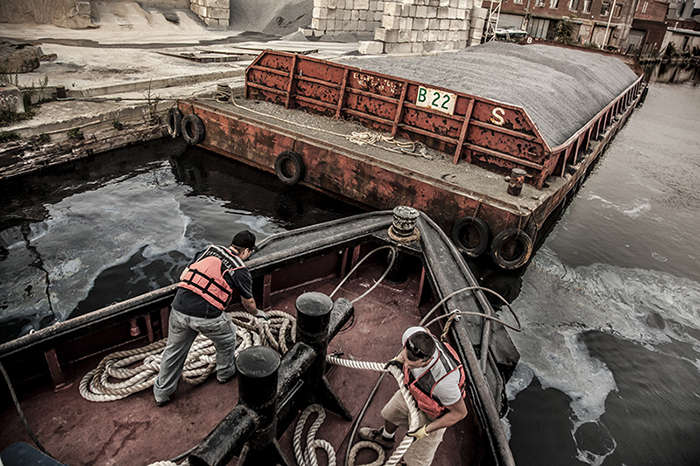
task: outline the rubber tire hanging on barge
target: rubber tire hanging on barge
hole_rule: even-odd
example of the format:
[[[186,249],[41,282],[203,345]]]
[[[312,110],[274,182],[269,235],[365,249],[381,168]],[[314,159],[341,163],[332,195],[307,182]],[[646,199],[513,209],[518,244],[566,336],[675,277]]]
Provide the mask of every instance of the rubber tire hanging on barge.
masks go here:
[[[181,135],[182,114],[178,108],[174,107],[169,109],[167,117],[167,127],[168,133],[173,139]]]
[[[182,119],[181,124],[181,132],[184,139],[188,144],[194,145],[199,143],[204,139],[205,129],[202,121],[196,114],[189,114]]]
[[[284,151],[276,158],[274,169],[275,169],[275,173],[279,180],[286,185],[292,186],[298,183],[304,176],[305,166],[300,154],[289,151]],[[285,169],[287,164],[291,164],[293,168],[291,175]]]
[[[533,243],[529,235],[520,229],[514,228],[509,228],[499,233],[495,236],[491,245],[491,256],[494,262],[500,267],[507,270],[514,270],[519,268],[526,264],[532,255],[533,247]],[[505,247],[512,241],[516,242],[515,248],[516,256],[510,257],[505,255]]]
[[[487,223],[483,220],[476,217],[467,217],[457,221],[454,225],[452,231],[451,238],[460,251],[472,258],[476,258],[482,255],[488,249],[489,231]],[[476,241],[473,241],[474,236],[472,232],[476,234]]]

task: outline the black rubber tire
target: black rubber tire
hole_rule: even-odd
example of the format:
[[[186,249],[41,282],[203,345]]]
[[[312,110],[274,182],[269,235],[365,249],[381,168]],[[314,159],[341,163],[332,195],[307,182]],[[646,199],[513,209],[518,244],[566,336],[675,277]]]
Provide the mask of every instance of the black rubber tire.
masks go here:
[[[291,186],[296,184],[303,179],[305,171],[305,166],[301,155],[297,153],[289,151],[285,151],[278,156],[275,162],[275,173],[279,180],[286,185]],[[292,172],[288,174],[286,168],[289,164],[293,167]]]
[[[188,144],[194,145],[198,144],[203,140],[205,133],[204,125],[201,119],[194,114],[189,114],[183,118],[181,122],[181,132],[184,139]]]
[[[173,138],[177,138],[181,133],[181,128],[182,114],[178,108],[174,107],[169,109],[167,119],[167,126],[168,134]]]
[[[453,226],[451,238],[459,250],[468,256],[474,258],[481,256],[487,250],[489,238],[489,227],[485,221],[476,217],[467,217],[457,221]]]
[[[506,270],[514,270],[519,268],[526,264],[532,255],[533,249],[533,243],[529,235],[523,231],[516,228],[510,228],[499,233],[495,236],[491,245],[491,256],[495,264]],[[516,241],[514,253],[506,255],[506,249],[512,241]]]

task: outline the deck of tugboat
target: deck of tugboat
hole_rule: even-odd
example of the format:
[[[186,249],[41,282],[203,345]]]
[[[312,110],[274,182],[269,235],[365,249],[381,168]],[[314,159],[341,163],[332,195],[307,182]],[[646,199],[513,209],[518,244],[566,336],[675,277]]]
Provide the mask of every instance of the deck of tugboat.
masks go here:
[[[360,145],[346,139],[354,133],[375,132],[354,121],[332,118],[261,101],[238,97],[234,98],[234,103],[224,103],[211,100],[193,100],[196,104],[222,114],[251,121],[271,127],[284,134],[293,134],[295,138],[318,142],[324,147],[331,147],[345,154],[385,167],[390,170],[423,180],[448,192],[484,201],[516,214],[535,210],[548,198],[558,191],[567,181],[561,177],[550,177],[544,189],[540,190],[526,183],[519,198],[509,195],[506,190],[507,184],[503,175],[463,161],[457,164],[452,163],[452,155],[432,149],[426,148],[429,159],[419,154],[400,153],[369,145]],[[385,147],[396,148],[390,144],[381,143]]]
[[[152,390],[146,390],[119,401],[95,403],[84,400],[78,392],[78,382],[84,373],[95,367],[99,360],[96,356],[73,368],[73,385],[56,393],[49,389],[22,396],[22,406],[31,426],[40,440],[52,455],[65,464],[121,464],[142,465],[174,457],[200,442],[211,430],[237,403],[237,381],[222,385],[212,376],[202,385],[194,386],[181,382],[178,391],[169,404],[161,408],[155,407]],[[344,357],[372,361],[390,360],[400,348],[400,338],[404,329],[417,323],[425,310],[417,306],[418,278],[413,276],[401,284],[384,281],[368,296],[355,304],[355,317],[330,343],[329,352],[342,352]],[[470,413],[466,421],[450,428],[436,456],[435,465],[475,464],[477,456],[484,452],[474,443],[474,414]],[[378,377],[377,373],[332,366],[328,376],[331,385],[353,415],[358,414]],[[343,456],[352,425],[329,412],[316,437],[328,439],[338,452],[338,464],[344,464]],[[272,296],[272,308],[294,314],[296,296],[307,291],[332,292],[338,278],[331,278]],[[3,424],[0,430],[0,449],[18,440],[29,441],[13,408],[9,405],[2,414]],[[383,271],[380,265],[369,267],[350,280],[336,295],[351,299],[363,293]],[[395,390],[396,384],[391,377],[386,377],[365,417],[363,425],[381,425],[379,411]],[[291,426],[281,438],[280,445],[293,462]],[[368,451],[357,457],[360,464],[372,461],[374,454]],[[327,464],[322,452],[319,456],[320,464]]]

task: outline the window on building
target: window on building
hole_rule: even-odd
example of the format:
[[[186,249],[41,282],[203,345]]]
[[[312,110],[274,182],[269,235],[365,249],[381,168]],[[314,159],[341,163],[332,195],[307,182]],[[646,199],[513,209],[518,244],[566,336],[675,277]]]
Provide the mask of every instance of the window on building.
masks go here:
[[[536,0],[535,5],[537,7],[544,7],[545,5],[545,0]]]
[[[644,13],[646,13],[648,6],[648,1],[645,1],[643,4],[641,12]]]
[[[601,7],[600,15],[608,15],[610,10],[610,3],[607,1],[603,1]]]
[[[616,17],[620,17],[622,8],[622,5],[620,4],[615,4],[614,9],[613,16]]]
[[[569,10],[574,11],[576,11],[578,8],[578,1],[580,0],[570,0],[569,3]]]
[[[514,4],[523,4],[523,0],[514,0]]]
[[[550,4],[549,7],[553,9],[554,9],[558,8],[559,2],[559,0],[550,0]]]
[[[583,13],[590,13],[591,9],[591,0],[584,0],[583,7]]]

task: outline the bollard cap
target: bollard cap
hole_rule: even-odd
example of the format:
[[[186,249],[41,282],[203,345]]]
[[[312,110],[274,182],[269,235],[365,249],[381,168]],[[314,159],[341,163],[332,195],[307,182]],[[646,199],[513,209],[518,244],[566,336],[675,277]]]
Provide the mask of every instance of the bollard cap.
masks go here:
[[[511,175],[514,176],[526,176],[527,174],[527,173],[524,169],[518,168],[513,168],[511,171]]]
[[[269,376],[279,369],[280,361],[280,356],[276,351],[271,348],[263,346],[252,346],[241,351],[236,359],[236,364],[239,371],[243,376],[251,378],[264,378]]]
[[[329,296],[319,292],[307,292],[299,296],[296,301],[296,308],[298,312],[310,316],[322,316],[330,313],[333,307],[333,302]]]

